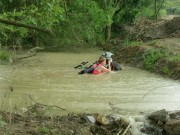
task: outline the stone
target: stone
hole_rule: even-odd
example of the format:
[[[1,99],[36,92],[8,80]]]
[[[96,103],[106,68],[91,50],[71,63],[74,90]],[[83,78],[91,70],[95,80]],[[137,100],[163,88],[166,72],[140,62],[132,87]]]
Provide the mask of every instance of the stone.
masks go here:
[[[168,112],[164,109],[162,110],[151,113],[148,117],[150,119],[156,122],[160,121],[165,122],[167,121],[168,116]]]
[[[165,130],[168,135],[180,135],[180,120],[170,119],[166,122],[165,126]]]
[[[91,122],[91,123],[95,124],[96,120],[95,117],[91,116],[85,116],[84,118],[87,122]]]
[[[170,111],[169,114],[170,119],[175,119],[180,120],[180,111],[178,110],[176,111]]]
[[[110,115],[110,117],[111,118],[116,121],[116,120],[120,120],[121,116],[122,115],[117,114],[114,114]]]
[[[105,116],[98,114],[97,118],[96,116],[96,120],[99,124],[103,125],[105,125],[109,124],[109,121]]]
[[[163,126],[165,124],[163,122],[159,120],[157,124],[160,126]]]

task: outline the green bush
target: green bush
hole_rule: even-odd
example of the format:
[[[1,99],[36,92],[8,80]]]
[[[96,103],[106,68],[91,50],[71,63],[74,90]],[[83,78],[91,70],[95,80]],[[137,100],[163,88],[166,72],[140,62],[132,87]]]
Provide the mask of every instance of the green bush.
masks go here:
[[[179,61],[180,63],[180,55],[175,55],[177,56],[172,56],[168,57],[168,60],[173,61]]]
[[[0,61],[7,62],[9,62],[10,55],[11,54],[7,52],[2,50],[1,48],[0,51]]]
[[[139,41],[132,41],[127,38],[124,40],[123,41],[123,46],[138,46],[143,44],[143,42]]]
[[[38,130],[39,133],[44,134],[49,134],[50,130],[49,128],[45,127],[39,127]]]
[[[168,74],[169,72],[169,68],[167,66],[163,66],[165,67],[162,67],[162,71],[164,74]]]
[[[151,49],[147,50],[147,51],[144,55],[144,67],[149,70],[154,70],[156,65],[156,61],[157,61],[162,57],[166,56],[167,55],[163,52],[161,51],[163,50],[157,49]]]

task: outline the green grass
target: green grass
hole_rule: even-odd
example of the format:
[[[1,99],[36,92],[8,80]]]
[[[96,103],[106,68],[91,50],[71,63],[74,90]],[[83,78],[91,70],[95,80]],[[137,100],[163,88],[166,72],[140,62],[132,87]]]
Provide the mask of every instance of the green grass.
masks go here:
[[[2,127],[6,125],[6,123],[3,119],[2,121],[2,116],[0,114],[0,127]]]
[[[169,72],[169,68],[167,66],[163,66],[165,67],[162,67],[162,71],[164,74],[168,74]]]
[[[149,70],[154,70],[155,66],[156,68],[156,63],[159,59],[163,57],[167,57],[168,56],[168,52],[165,52],[159,49],[148,49],[146,53],[145,53],[143,57],[144,57],[144,62],[143,60],[144,66],[145,68]]]
[[[129,39],[125,39],[123,42],[123,46],[127,46],[125,47],[130,46],[136,46],[143,45],[143,42],[137,41],[130,41]]]
[[[168,60],[172,61],[176,61],[180,62],[180,55],[175,55],[177,56],[170,56],[169,55]]]
[[[38,129],[37,129],[39,133],[44,134],[49,134],[50,133],[50,129],[46,127],[38,127]]]
[[[9,61],[10,55],[10,53],[2,50],[1,48],[0,50],[0,61],[4,61],[2,62],[7,61]]]

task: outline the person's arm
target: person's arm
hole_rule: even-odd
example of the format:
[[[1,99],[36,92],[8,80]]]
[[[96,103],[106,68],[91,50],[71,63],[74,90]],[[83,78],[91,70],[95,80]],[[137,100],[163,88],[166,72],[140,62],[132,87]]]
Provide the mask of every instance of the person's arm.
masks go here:
[[[105,72],[109,72],[107,73],[111,72],[111,64],[110,66],[111,62],[112,61],[108,60],[108,68],[106,68],[103,66],[101,66],[102,71]]]

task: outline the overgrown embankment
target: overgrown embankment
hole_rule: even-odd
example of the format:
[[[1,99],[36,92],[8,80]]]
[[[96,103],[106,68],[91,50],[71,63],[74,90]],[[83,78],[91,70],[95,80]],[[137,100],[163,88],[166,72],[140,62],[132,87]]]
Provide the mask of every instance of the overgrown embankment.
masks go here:
[[[125,28],[128,34],[128,38],[124,40],[121,39],[117,39],[112,42],[112,47],[113,45],[116,49],[115,48],[116,59],[120,62],[126,63],[136,67],[144,69],[167,76],[174,79],[180,79],[180,27],[179,25],[180,21],[180,17],[175,17],[171,20],[160,20],[157,22],[150,20],[146,20],[138,22],[131,26],[126,26]]]
[[[124,47],[115,51],[116,57],[116,59],[120,62],[132,65],[139,68],[148,70],[152,72],[159,73],[159,74],[167,76],[174,79],[180,79],[180,55],[173,54],[173,53],[166,50],[166,49],[155,47],[153,47],[149,45],[143,45],[139,46],[132,46]]]

